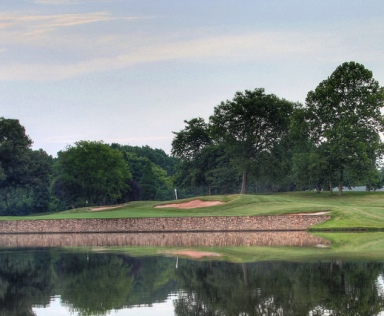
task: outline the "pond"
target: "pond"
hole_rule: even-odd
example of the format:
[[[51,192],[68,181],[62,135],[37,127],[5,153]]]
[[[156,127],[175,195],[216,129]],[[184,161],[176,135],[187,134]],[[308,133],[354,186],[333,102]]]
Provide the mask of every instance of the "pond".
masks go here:
[[[35,315],[39,316],[56,315],[204,315],[384,315],[384,261],[381,256],[361,257],[332,253],[328,243],[320,243],[321,238],[311,245],[305,244],[306,252],[312,253],[313,257],[297,257],[299,261],[283,255],[282,260],[266,258],[255,261],[233,257],[215,256],[220,253],[232,253],[243,249],[244,253],[258,252],[265,248],[290,248],[279,245],[270,247],[241,244],[236,234],[237,245],[222,248],[213,245],[197,248],[191,246],[169,245],[165,248],[151,245],[144,246],[121,245],[121,240],[115,235],[103,241],[95,234],[98,246],[84,244],[70,247],[47,245],[48,236],[37,238],[35,246],[23,244],[33,236],[9,235],[0,239],[0,293],[0,315]],[[79,242],[81,236],[72,236],[65,242]],[[369,244],[381,239],[376,235],[371,235]],[[189,257],[197,254],[208,254],[198,260]],[[116,243],[117,238],[119,245],[99,245]],[[289,247],[297,250],[297,245]],[[51,236],[54,244],[56,239]],[[11,245],[5,246],[5,241]],[[164,238],[158,235],[159,240]]]

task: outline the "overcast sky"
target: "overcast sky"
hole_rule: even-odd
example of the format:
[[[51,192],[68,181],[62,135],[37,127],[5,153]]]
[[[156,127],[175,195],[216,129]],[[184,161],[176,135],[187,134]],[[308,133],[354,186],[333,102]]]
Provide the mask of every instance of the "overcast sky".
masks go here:
[[[304,102],[307,93],[325,79],[344,61],[357,61],[373,72],[375,78],[384,86],[384,1],[379,0],[172,0],[0,0],[0,116],[19,119],[34,143],[33,149],[41,148],[54,156],[68,145],[80,140],[102,140],[106,143],[116,143],[160,148],[170,153],[173,132],[184,128],[184,121],[199,116],[207,119],[219,103],[233,97],[235,92],[262,87],[268,92],[292,101]]]

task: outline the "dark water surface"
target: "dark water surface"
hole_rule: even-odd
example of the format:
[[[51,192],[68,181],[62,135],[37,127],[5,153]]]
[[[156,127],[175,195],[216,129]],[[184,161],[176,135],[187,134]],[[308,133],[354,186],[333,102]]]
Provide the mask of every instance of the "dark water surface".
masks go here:
[[[148,257],[132,257],[127,255],[114,253],[101,253],[59,248],[2,248],[0,252],[0,315],[36,315],[40,316],[53,315],[228,315],[384,315],[384,263],[379,261],[345,261],[341,259],[331,261],[303,263],[293,262],[278,262],[231,263],[222,261],[195,261],[190,259],[160,256]]]

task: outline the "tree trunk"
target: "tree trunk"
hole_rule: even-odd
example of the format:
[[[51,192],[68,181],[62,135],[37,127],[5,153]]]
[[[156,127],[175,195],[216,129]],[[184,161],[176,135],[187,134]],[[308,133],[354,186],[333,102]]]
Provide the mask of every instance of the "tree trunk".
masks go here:
[[[330,194],[332,195],[333,194],[332,181],[331,174],[331,170],[329,170],[329,186]]]
[[[242,179],[242,183],[241,190],[240,194],[246,194],[247,184],[247,175],[248,177],[247,171],[245,168],[243,171]]]
[[[210,197],[211,193],[211,186],[212,185],[208,184],[208,194]]]
[[[343,184],[344,172],[344,168],[341,168],[340,170],[340,174],[338,188],[338,195],[341,196],[343,195]]]

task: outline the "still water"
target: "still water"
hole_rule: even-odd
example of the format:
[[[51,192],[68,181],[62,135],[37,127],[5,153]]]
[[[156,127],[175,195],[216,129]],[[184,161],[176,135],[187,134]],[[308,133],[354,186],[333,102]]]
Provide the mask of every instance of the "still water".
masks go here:
[[[384,261],[356,260],[351,261],[340,259],[304,262],[270,261],[239,263],[227,262],[221,259],[209,258],[199,260],[173,255],[131,256],[121,252],[106,252],[109,248],[5,247],[0,249],[0,315],[13,316],[84,315],[154,315],[158,316],[169,315],[317,315],[384,315]]]

